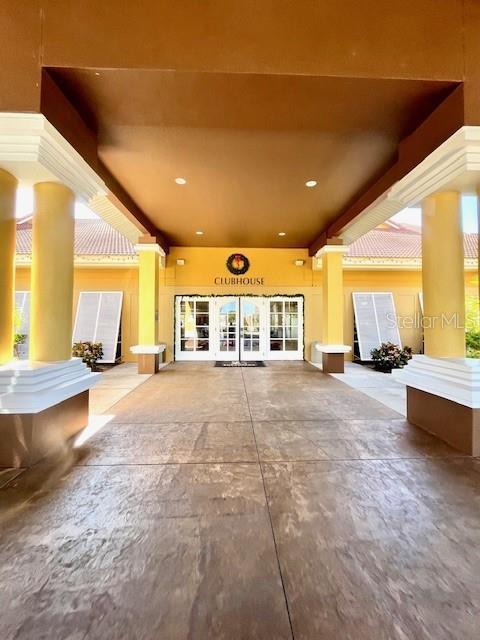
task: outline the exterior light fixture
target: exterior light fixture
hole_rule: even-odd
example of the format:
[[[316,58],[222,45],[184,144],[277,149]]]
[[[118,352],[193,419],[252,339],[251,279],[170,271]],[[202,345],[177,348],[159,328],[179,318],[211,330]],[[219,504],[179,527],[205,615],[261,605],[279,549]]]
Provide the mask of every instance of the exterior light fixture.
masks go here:
[[[295,260],[294,264],[296,265],[294,266],[300,267],[304,265],[305,261],[306,260],[304,260],[298,259],[300,260]]]
[[[194,233],[196,233],[196,235],[201,236],[205,233],[204,232],[200,230],[198,230]]]
[[[185,178],[181,177],[178,177],[176,178],[175,179],[175,183],[179,185],[184,185],[188,182],[187,181]]]
[[[315,180],[308,180],[305,184],[305,186],[309,188],[313,188],[313,187],[317,186],[317,181]]]
[[[286,232],[280,232],[279,231],[278,236],[282,237],[286,236]]]
[[[177,265],[180,266],[184,266],[185,264],[185,260],[183,259],[177,259],[176,262]]]

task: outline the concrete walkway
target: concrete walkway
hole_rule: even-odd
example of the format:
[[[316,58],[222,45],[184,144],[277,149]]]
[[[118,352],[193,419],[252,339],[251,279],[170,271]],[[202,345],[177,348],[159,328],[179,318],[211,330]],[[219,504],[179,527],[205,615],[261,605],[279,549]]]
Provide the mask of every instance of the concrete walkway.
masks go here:
[[[396,411],[402,415],[406,416],[406,387],[395,380],[391,374],[379,372],[372,369],[370,367],[346,361],[344,374],[332,374],[335,378]]]
[[[411,426],[398,413],[305,363],[294,362],[253,369],[221,369],[208,364],[179,363],[168,366],[106,410],[104,425],[72,452],[11,478],[0,492],[0,603],[2,614],[2,640],[200,640],[227,639],[444,640],[477,638],[480,612],[480,461],[467,458]]]

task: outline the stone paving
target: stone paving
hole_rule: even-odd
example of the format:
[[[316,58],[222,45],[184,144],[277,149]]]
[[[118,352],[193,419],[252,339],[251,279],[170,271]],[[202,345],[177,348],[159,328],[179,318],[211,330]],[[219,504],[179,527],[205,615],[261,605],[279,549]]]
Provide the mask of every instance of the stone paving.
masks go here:
[[[272,363],[261,369],[216,368],[210,363],[178,363],[165,368],[106,409],[104,425],[78,447],[24,472],[5,470],[0,476],[0,603],[2,640],[176,640],[199,639],[472,640],[478,637],[480,618],[480,461],[466,457],[405,422],[403,416],[304,362]]]

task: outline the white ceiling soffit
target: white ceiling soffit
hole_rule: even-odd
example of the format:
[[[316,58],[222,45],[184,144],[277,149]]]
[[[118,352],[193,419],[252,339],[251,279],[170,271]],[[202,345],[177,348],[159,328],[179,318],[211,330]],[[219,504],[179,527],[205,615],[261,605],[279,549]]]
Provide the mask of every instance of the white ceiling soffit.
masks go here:
[[[62,183],[72,189],[78,200],[84,203],[120,233],[126,237],[133,243],[137,242],[139,234],[146,233],[142,226],[137,226],[130,220],[108,199],[108,189],[103,181],[73,147],[48,121],[42,114],[24,113],[0,113],[0,167],[14,175],[21,183],[29,185],[43,181],[53,181]]]
[[[418,206],[425,197],[439,191],[454,190],[464,193],[475,193],[480,184],[480,126],[464,126],[444,142],[411,171],[368,207],[343,229],[339,235],[346,244],[350,244],[406,207]]]

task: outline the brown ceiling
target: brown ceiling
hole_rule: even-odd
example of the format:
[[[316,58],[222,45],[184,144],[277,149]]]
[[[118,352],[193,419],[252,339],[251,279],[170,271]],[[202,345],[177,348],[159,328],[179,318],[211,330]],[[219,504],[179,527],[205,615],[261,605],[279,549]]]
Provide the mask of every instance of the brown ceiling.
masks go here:
[[[409,80],[383,80],[271,75],[207,73],[148,70],[80,70],[50,69],[55,80],[93,128],[98,129],[100,158],[139,205],[173,245],[277,247],[305,247],[393,160],[399,140],[412,131],[446,96],[456,84],[444,82]],[[310,178],[319,181],[315,189],[307,189],[304,183]],[[186,177],[187,185],[178,187],[173,180],[178,176]],[[195,233],[199,228],[205,232],[200,239]],[[288,234],[283,238],[277,237],[280,230]]]

